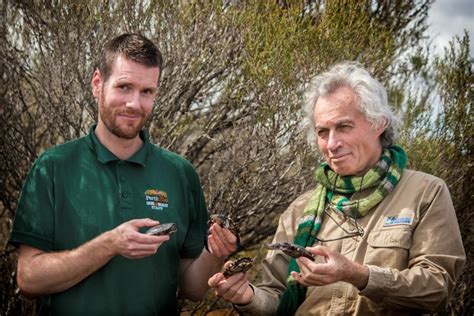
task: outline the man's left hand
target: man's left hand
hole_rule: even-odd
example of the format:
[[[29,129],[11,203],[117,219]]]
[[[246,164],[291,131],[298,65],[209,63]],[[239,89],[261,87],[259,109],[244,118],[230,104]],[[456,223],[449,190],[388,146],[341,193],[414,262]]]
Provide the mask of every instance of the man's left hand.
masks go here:
[[[297,262],[300,270],[299,274],[293,271],[291,273],[297,282],[307,286],[321,286],[331,284],[340,281],[351,283],[361,291],[367,285],[369,273],[368,268],[347,258],[336,251],[324,246],[317,246],[315,247],[307,247],[306,249],[317,256],[322,256],[324,259],[324,263],[316,263],[304,257],[297,258]]]
[[[208,243],[208,248],[210,253],[217,257],[224,258],[237,250],[237,238],[229,229],[222,228],[219,224],[215,223],[209,228]]]

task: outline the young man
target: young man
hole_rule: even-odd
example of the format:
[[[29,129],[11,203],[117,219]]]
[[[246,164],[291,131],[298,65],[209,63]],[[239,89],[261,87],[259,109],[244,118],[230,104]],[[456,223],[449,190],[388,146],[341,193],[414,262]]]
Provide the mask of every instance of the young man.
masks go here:
[[[315,257],[315,262],[302,256],[296,260],[279,251],[270,251],[263,263],[263,281],[257,286],[250,285],[246,276],[242,273],[226,278],[219,272],[209,279],[209,285],[214,288],[216,295],[233,302],[242,314],[265,315],[409,315],[421,311],[443,309],[464,266],[465,256],[458,225],[448,189],[442,180],[424,173],[406,169],[407,158],[403,148],[393,145],[398,123],[388,105],[386,92],[383,86],[358,64],[342,62],[314,79],[306,107],[310,128],[309,139],[311,144],[317,143],[325,161],[315,171],[316,189],[302,195],[282,214],[273,242],[295,243],[307,248]]]
[[[98,124],[91,127],[89,135],[46,151],[34,164],[24,185],[19,202],[10,242],[20,246],[17,279],[20,290],[28,297],[41,297],[41,314],[62,315],[164,315],[176,314],[177,290],[189,299],[200,299],[207,290],[207,279],[221,269],[225,256],[236,249],[236,236],[214,223],[208,238],[209,253],[204,247],[207,231],[207,212],[203,194],[198,177],[192,166],[182,157],[151,144],[146,133],[142,128],[151,114],[162,67],[162,56],[157,47],[148,39],[138,34],[124,34],[107,42],[90,84],[99,107]],[[175,223],[178,231],[170,235],[158,236],[143,234],[144,229],[161,223]]]

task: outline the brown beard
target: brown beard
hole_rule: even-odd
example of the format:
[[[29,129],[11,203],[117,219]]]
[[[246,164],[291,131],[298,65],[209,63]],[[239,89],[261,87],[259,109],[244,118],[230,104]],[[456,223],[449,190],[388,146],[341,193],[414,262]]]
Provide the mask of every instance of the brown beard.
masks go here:
[[[113,134],[120,138],[129,139],[135,139],[145,124],[150,115],[147,115],[143,112],[138,110],[130,109],[111,108],[105,106],[105,100],[104,91],[102,90],[99,102],[99,110],[101,119],[108,130]],[[119,126],[116,120],[117,116],[124,113],[134,115],[139,115],[141,118],[140,122],[135,126],[132,124],[128,124]]]

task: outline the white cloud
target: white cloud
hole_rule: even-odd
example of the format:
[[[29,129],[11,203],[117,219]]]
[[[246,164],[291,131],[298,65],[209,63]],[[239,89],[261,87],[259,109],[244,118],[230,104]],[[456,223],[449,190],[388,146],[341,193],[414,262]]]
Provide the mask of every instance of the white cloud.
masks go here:
[[[470,48],[471,56],[474,56],[474,0],[437,0],[430,9],[428,22],[430,26],[429,29],[429,33],[435,47],[435,52],[441,54],[455,35],[462,37],[466,28],[469,33],[470,39]]]

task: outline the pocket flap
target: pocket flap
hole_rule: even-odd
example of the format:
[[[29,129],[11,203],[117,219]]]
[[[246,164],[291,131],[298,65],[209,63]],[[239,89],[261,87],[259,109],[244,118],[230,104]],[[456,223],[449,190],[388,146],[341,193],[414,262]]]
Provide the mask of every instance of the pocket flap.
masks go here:
[[[412,238],[411,230],[406,228],[392,228],[394,229],[377,230],[370,232],[367,241],[370,246],[375,248],[386,247],[386,248],[395,247],[406,249],[410,249]]]

